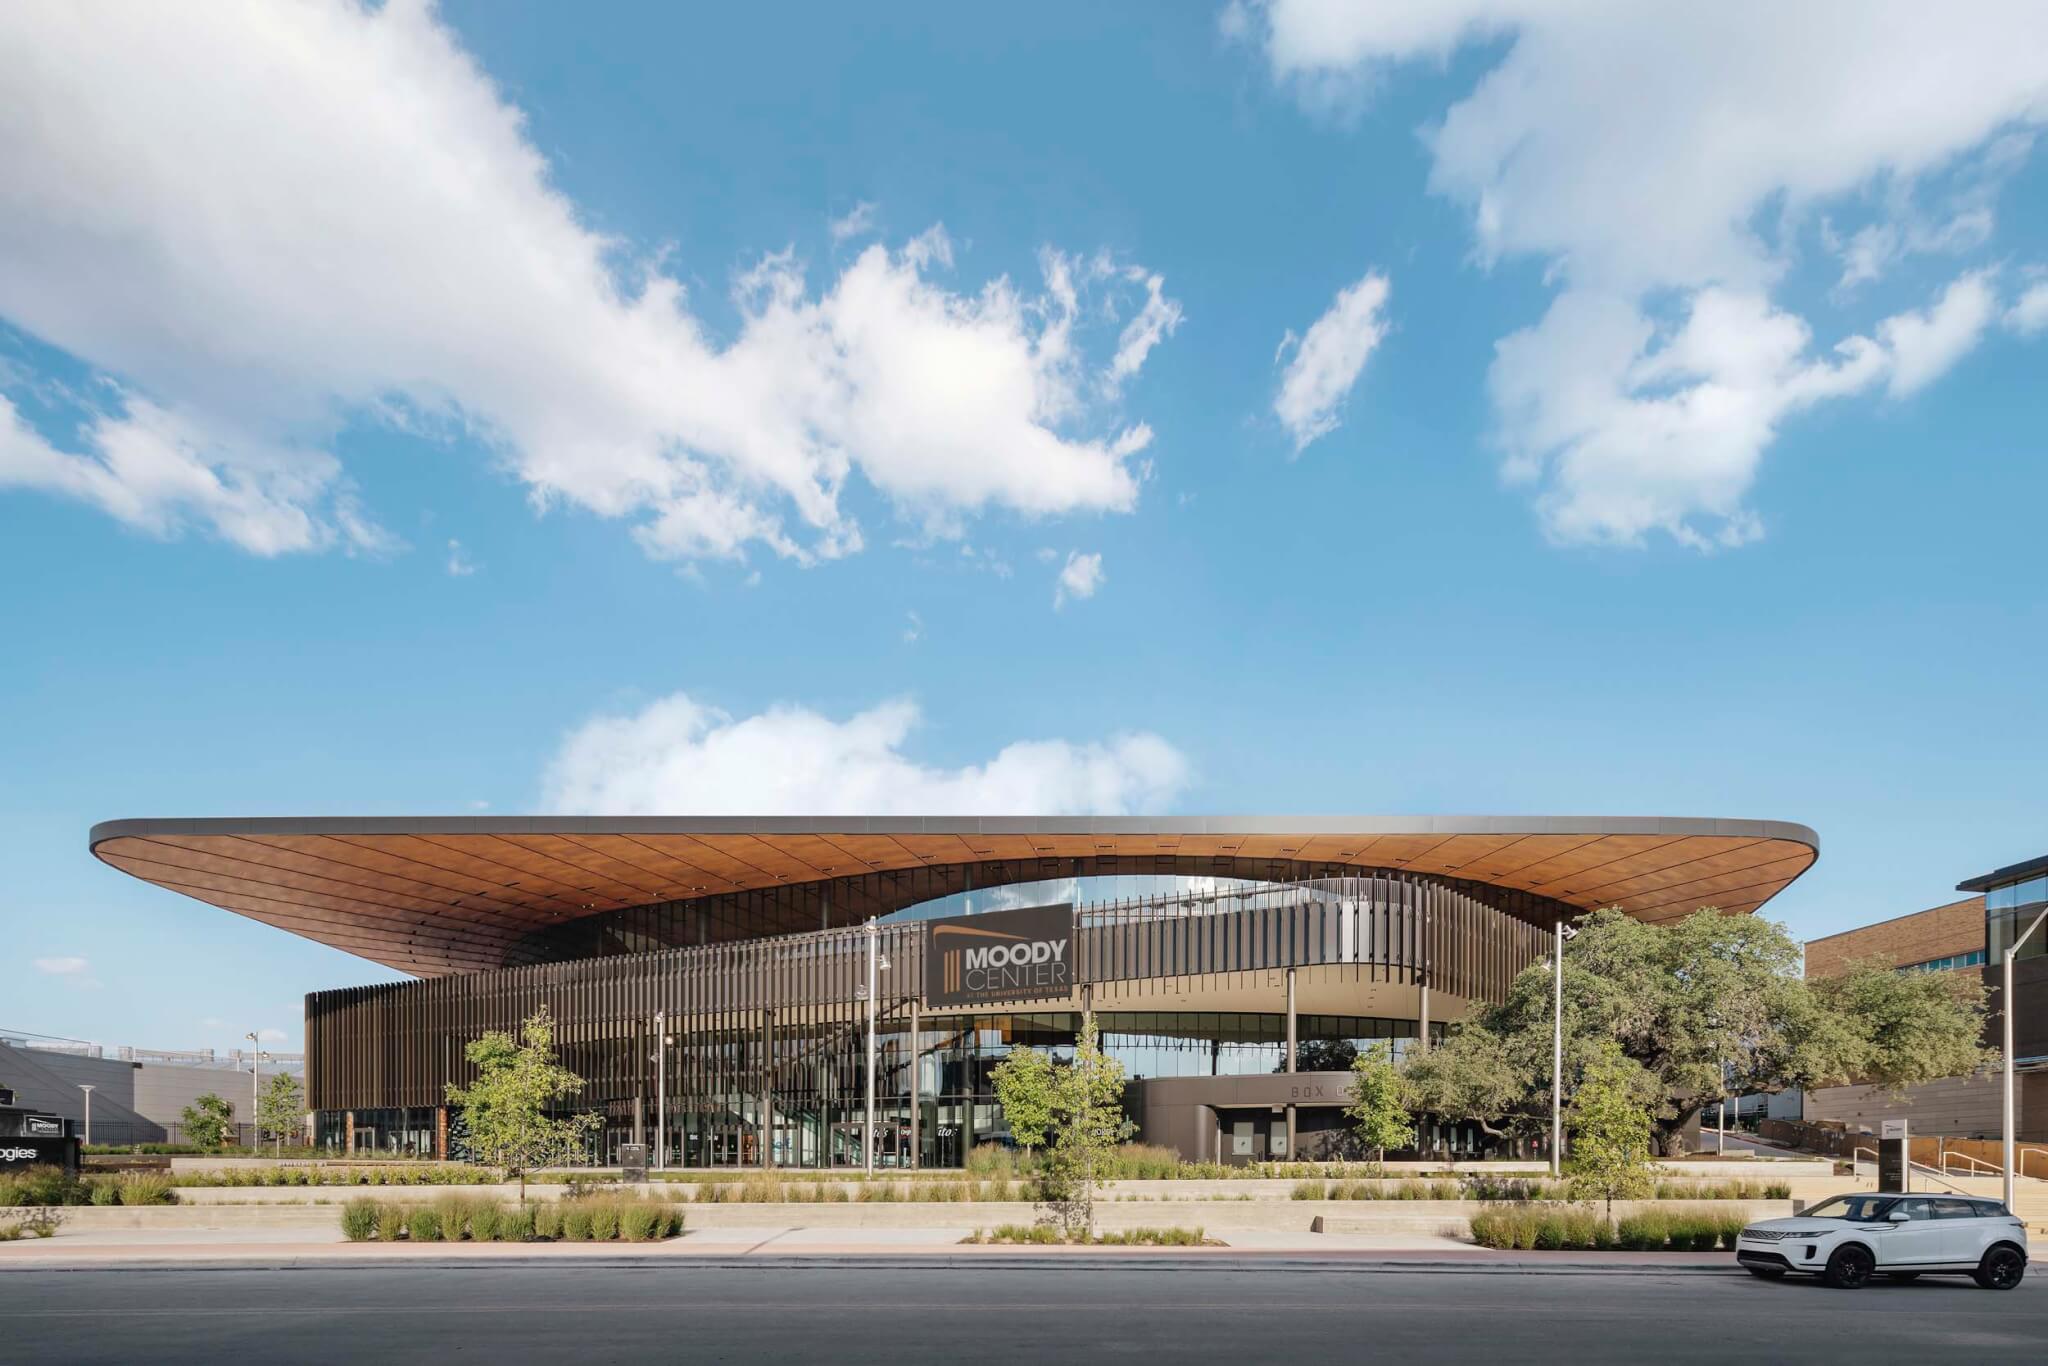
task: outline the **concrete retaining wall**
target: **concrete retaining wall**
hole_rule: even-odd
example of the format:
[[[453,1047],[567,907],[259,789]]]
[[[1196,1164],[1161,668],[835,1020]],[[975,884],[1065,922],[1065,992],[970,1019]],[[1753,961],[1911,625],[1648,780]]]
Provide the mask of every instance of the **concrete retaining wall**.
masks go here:
[[[1484,1207],[1477,1202],[1229,1201],[1106,1200],[1097,1203],[1097,1225],[1111,1230],[1150,1227],[1202,1228],[1215,1231],[1308,1232],[1320,1216],[1330,1231],[1466,1236],[1471,1216]],[[1034,1222],[1039,1212],[1028,1202],[903,1202],[859,1204],[749,1204],[684,1206],[687,1228],[981,1228]],[[66,1210],[65,1229],[184,1230],[339,1226],[340,1205],[200,1205],[165,1207],[80,1207]],[[1786,1201],[1617,1203],[1617,1213],[1646,1208],[1701,1208],[1740,1213],[1751,1219],[1789,1215],[1792,1205]]]
[[[466,1186],[382,1186],[179,1187],[181,1204],[243,1203],[301,1203],[323,1199],[338,1203],[363,1194],[397,1202],[430,1201],[445,1193],[492,1194],[510,1200],[519,1196],[517,1183]],[[1109,1200],[1226,1201],[1290,1201],[1296,1182],[1290,1179],[1144,1180],[1110,1182],[1101,1198]],[[1866,1188],[1870,1183],[1833,1175],[1831,1162],[1790,1164],[1763,1172],[1740,1174],[1740,1179],[1786,1181],[1797,1198],[1812,1200],[1827,1194]],[[845,1192],[849,1203],[879,1204],[857,1200],[863,1183],[789,1175],[782,1178],[786,1183],[807,1188],[818,1186]],[[659,1195],[683,1191],[706,1204],[705,1193],[715,1187],[682,1182],[650,1182],[628,1188]],[[558,1183],[531,1183],[527,1189],[529,1199],[557,1199],[566,1188]],[[1669,1179],[1691,1180],[1707,1178],[1677,1171]],[[1706,1175],[1728,1177],[1732,1174],[1718,1169]],[[899,1189],[917,1184],[906,1180],[896,1183]],[[811,1207],[811,1202],[790,1202],[801,1207]],[[1386,1201],[1373,1203],[1430,1203],[1403,1201]],[[1348,1206],[1368,1202],[1344,1201]]]

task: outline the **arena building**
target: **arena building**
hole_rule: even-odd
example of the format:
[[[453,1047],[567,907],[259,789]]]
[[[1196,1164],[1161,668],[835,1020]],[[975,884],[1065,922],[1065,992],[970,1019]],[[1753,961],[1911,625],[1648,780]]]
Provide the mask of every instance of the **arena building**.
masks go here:
[[[1814,863],[1819,841],[1807,827],[1777,822],[1647,818],[532,818],[131,820],[94,827],[93,854],[131,875],[411,974],[419,981],[316,992],[306,1000],[307,1087],[318,1142],[349,1150],[451,1151],[446,1085],[467,1080],[464,1044],[549,1006],[564,1062],[587,1081],[578,1104],[606,1117],[591,1156],[610,1162],[622,1143],[649,1142],[670,1166],[811,1168],[861,1164],[873,1005],[878,1163],[891,1167],[957,1167],[975,1144],[1008,1140],[989,1073],[1017,1045],[1069,1051],[1086,1015],[1134,1079],[1126,1103],[1143,1139],[1225,1163],[1342,1152],[1348,1061],[1375,1040],[1403,1054],[1546,958],[1558,923],[1609,905],[1652,924],[1708,907],[1751,914]],[[1433,1154],[1489,1150],[1473,1126],[1425,1123],[1420,1149]]]

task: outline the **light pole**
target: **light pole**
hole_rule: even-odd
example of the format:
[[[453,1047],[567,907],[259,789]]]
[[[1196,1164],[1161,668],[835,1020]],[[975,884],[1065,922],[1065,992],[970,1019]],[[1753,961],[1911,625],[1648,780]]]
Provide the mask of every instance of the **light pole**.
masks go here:
[[[1567,928],[1562,918],[1554,922],[1555,934],[1553,960],[1553,1060],[1552,1115],[1550,1157],[1550,1174],[1554,1179],[1561,1174],[1562,1111],[1562,980],[1564,943],[1578,934],[1576,930]]]
[[[657,1169],[665,1169],[667,1132],[665,1103],[666,1055],[667,1036],[665,1010],[656,1010],[655,1025],[657,1036],[657,1127],[656,1164]]]
[[[870,919],[865,925],[866,935],[866,1109],[863,1146],[865,1175],[872,1176],[874,1167],[876,1109],[876,1016],[878,932],[875,922]]]
[[[1727,1097],[1726,1093],[1728,1081],[1725,1063],[1721,1067],[1721,1094],[1717,1101],[1717,1155],[1725,1155]]]
[[[250,1148],[254,1149],[259,1139],[257,1127],[257,1118],[260,1101],[259,1091],[260,1051],[256,1046],[260,1041],[257,1033],[249,1032],[243,1036],[252,1043],[251,1058],[252,1082],[252,1105],[249,1113],[251,1133]]]
[[[92,1084],[79,1084],[80,1088],[84,1093],[84,1144],[90,1146],[92,1141],[91,1132],[91,1093],[96,1087]]]
[[[2005,949],[2003,955],[2003,984],[2001,996],[2003,1072],[2002,1136],[2004,1173],[2003,1180],[2003,1198],[2008,1211],[2012,1208],[2015,1192],[2015,1122],[2013,1038],[2014,994],[2013,964],[2018,951],[2048,916],[2047,908],[2031,920],[2026,930]]]

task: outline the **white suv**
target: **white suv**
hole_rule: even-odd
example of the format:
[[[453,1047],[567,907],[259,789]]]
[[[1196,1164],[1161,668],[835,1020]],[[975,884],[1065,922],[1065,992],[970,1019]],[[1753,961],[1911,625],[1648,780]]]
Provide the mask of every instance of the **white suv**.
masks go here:
[[[1772,1280],[1791,1272],[1819,1274],[1830,1287],[1859,1288],[1878,1273],[1903,1282],[1924,1274],[1970,1274],[1985,1289],[2010,1289],[2022,1282],[2027,1260],[2026,1226],[1998,1201],[1950,1195],[1880,1193],[1833,1196],[1797,1216],[1763,1221],[1743,1228],[1737,1244],[1737,1260],[1754,1275]]]

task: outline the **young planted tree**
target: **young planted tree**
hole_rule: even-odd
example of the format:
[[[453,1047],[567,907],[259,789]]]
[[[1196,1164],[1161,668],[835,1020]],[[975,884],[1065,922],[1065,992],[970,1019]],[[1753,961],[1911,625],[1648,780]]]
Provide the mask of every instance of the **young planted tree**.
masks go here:
[[[1390,1044],[1375,1042],[1357,1055],[1351,1065],[1352,1077],[1349,1103],[1345,1111],[1360,1142],[1376,1152],[1376,1163],[1383,1174],[1385,1149],[1406,1147],[1415,1141],[1416,1129],[1405,1103],[1405,1086],[1392,1058]]]
[[[1073,1062],[1055,1069],[1052,1101],[1053,1135],[1040,1169],[1040,1198],[1049,1208],[1052,1220],[1068,1238],[1078,1231],[1092,1239],[1095,1196],[1116,1149],[1134,1130],[1121,1108],[1125,1077],[1123,1065],[1100,1050],[1096,1025],[1090,1017],[1078,1037]]]
[[[555,1060],[552,1018],[545,1006],[523,1021],[518,1040],[503,1031],[491,1031],[467,1045],[464,1058],[478,1069],[475,1082],[467,1088],[448,1084],[447,1100],[461,1110],[467,1130],[467,1149],[476,1161],[501,1168],[519,1179],[522,1204],[529,1170],[567,1161],[580,1150],[585,1136],[603,1124],[600,1115],[585,1113],[556,1117],[551,1110],[582,1091],[584,1080]]]
[[[203,1148],[216,1149],[226,1146],[233,1135],[233,1104],[217,1094],[209,1093],[199,1096],[192,1104],[181,1109],[180,1120],[187,1141]]]
[[[995,1095],[1002,1108],[1013,1138],[1028,1155],[1045,1144],[1055,1120],[1054,1108],[1057,1091],[1056,1070],[1049,1054],[1037,1049],[1021,1047],[1015,1049],[990,1073]]]
[[[255,1121],[259,1135],[267,1132],[273,1137],[276,1155],[281,1156],[282,1139],[285,1135],[302,1129],[305,1116],[303,1088],[295,1075],[280,1072],[274,1075],[258,1097]]]
[[[1651,1119],[1638,1097],[1650,1081],[1642,1068],[1624,1056],[1618,1046],[1610,1042],[1596,1050],[1579,1081],[1567,1118],[1571,1142],[1564,1167],[1568,1188],[1575,1199],[1602,1200],[1611,1225],[1613,1200],[1644,1197],[1651,1191]]]

